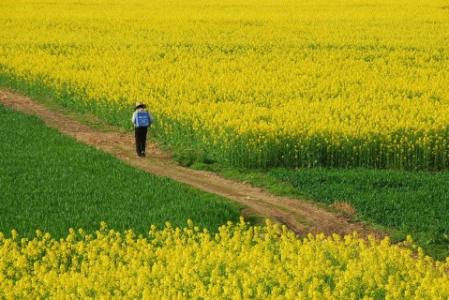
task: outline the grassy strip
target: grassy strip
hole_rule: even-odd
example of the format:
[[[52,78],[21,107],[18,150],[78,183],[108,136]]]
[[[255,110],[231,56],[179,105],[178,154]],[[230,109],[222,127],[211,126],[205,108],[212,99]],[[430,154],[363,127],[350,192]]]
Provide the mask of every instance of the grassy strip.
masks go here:
[[[151,223],[162,227],[167,220],[176,225],[185,225],[187,219],[191,219],[197,224],[213,230],[228,220],[237,220],[239,215],[239,207],[217,196],[198,191],[168,179],[154,176],[128,166],[112,157],[91,147],[79,144],[72,139],[59,134],[56,130],[46,127],[39,119],[13,111],[0,105],[0,163],[0,231],[7,232],[14,228],[24,235],[32,234],[38,228],[50,232],[56,236],[63,236],[70,227],[82,227],[89,231],[97,229],[100,221],[105,221],[113,227],[122,230],[131,228],[140,233],[145,233]]]
[[[225,167],[218,165],[193,164],[194,168],[205,169],[220,173],[226,177],[247,181],[254,185],[266,188],[275,194],[310,199],[328,207],[335,203],[343,202],[348,204],[356,210],[355,219],[366,221],[374,225],[379,225],[390,231],[394,240],[403,240],[407,234],[411,234],[418,244],[425,249],[427,253],[435,257],[442,258],[449,256],[449,191],[449,172],[432,173],[428,172],[416,172],[392,170],[348,169],[290,169],[280,168],[263,171],[258,171]]]

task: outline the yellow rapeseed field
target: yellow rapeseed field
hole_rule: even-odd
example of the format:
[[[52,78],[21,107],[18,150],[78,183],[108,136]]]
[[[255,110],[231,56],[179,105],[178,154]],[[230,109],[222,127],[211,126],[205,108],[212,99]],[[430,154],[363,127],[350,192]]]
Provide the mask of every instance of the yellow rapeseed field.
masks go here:
[[[22,90],[52,90],[62,103],[70,98],[85,108],[106,103],[114,109],[103,111],[105,115],[114,114],[114,110],[129,109],[137,99],[148,103],[157,118],[158,134],[175,145],[195,144],[219,160],[250,166],[355,166],[440,169],[449,167],[449,3],[442,0],[220,0],[76,0],[2,0],[0,4],[0,72],[2,85],[20,86]]]
[[[80,231],[71,230],[66,239],[54,240],[49,234],[37,231],[35,239],[20,238],[15,231],[9,239],[0,234],[0,299],[30,299],[47,298],[68,299],[109,298],[132,299],[140,298],[153,299],[344,299],[402,299],[433,300],[449,298],[449,259],[445,262],[436,262],[422,254],[421,250],[414,251],[411,239],[402,247],[390,244],[387,238],[382,241],[358,239],[356,235],[324,237],[320,235],[299,239],[284,227],[267,222],[266,227],[251,227],[242,220],[239,224],[223,225],[215,235],[194,226],[190,221],[184,229],[167,226],[161,230],[151,227],[148,236],[137,236],[131,231],[121,233],[108,229],[104,223],[94,236]]]

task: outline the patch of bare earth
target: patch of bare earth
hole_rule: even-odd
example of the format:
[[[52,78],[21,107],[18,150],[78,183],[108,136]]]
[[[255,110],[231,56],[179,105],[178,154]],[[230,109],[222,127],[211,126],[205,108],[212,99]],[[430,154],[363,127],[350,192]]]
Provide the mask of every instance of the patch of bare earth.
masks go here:
[[[52,111],[27,97],[6,91],[0,91],[0,102],[18,111],[37,116],[43,120],[49,127],[55,128],[64,134],[72,137],[81,142],[95,147],[111,154],[130,165],[155,175],[167,177],[201,190],[228,198],[247,207],[241,212],[248,214],[269,218],[285,225],[299,235],[322,233],[329,234],[335,233],[343,235],[357,231],[360,236],[365,237],[370,234],[380,238],[386,235],[382,232],[376,231],[364,224],[351,222],[347,215],[333,213],[306,201],[284,197],[276,196],[262,189],[254,187],[244,183],[227,179],[210,172],[193,170],[179,166],[172,160],[168,154],[162,151],[154,144],[150,142],[147,158],[140,158],[136,156],[134,149],[134,140],[132,134],[115,131],[101,131],[93,129],[60,112]],[[351,209],[346,205],[338,205],[337,209],[346,211]]]
[[[332,208],[346,216],[351,218],[356,216],[357,215],[357,211],[356,210],[349,202],[345,201],[336,201],[331,204],[331,206]]]

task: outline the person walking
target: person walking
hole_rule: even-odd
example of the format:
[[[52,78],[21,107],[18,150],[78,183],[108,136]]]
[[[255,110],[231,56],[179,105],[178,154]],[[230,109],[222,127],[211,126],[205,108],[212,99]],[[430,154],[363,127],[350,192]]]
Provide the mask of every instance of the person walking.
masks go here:
[[[153,122],[153,118],[150,112],[146,109],[146,105],[138,101],[136,104],[135,110],[132,116],[132,121],[134,125],[135,129],[135,134],[136,150],[138,157],[145,157],[145,152],[147,135],[148,127],[152,127],[151,126]]]

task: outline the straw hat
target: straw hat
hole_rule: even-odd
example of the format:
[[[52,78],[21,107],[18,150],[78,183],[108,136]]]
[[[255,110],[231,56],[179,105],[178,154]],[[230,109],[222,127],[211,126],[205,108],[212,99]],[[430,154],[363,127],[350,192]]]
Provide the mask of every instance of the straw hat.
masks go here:
[[[146,107],[146,105],[144,103],[140,102],[136,102],[135,108],[138,109],[136,108],[142,107]]]

